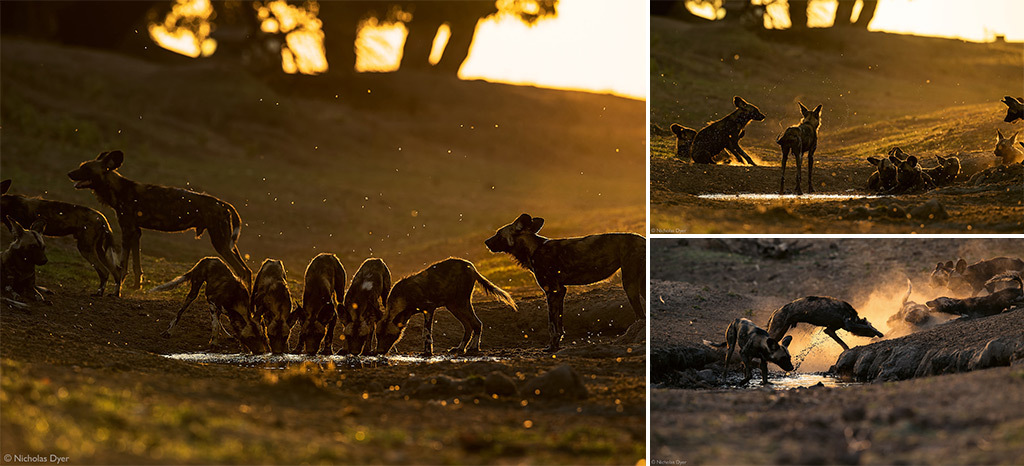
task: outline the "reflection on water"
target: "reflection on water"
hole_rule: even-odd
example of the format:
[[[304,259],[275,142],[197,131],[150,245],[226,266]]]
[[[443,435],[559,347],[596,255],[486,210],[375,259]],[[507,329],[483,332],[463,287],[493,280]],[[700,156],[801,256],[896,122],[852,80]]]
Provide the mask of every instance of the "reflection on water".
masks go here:
[[[207,364],[224,364],[245,367],[257,367],[267,369],[283,369],[293,364],[299,364],[307,361],[320,364],[332,363],[339,368],[369,368],[385,366],[429,364],[444,362],[462,363],[484,361],[493,362],[501,359],[493,356],[464,356],[442,355],[427,357],[404,355],[376,356],[354,356],[350,355],[312,356],[289,354],[272,355],[230,354],[197,352],[199,353],[182,353],[163,355],[168,358],[177,360]]]
[[[816,386],[820,383],[822,387],[832,388],[845,387],[858,384],[859,383],[841,380],[830,374],[824,373],[793,373],[785,374],[769,373],[769,379],[770,385],[767,387],[776,390],[786,390]],[[741,388],[747,388],[756,389],[762,387],[759,372],[755,372],[755,377]]]
[[[751,193],[741,193],[737,194],[704,194],[696,196],[701,199],[722,200],[751,200],[758,201],[781,200],[837,200],[860,199],[871,199],[884,197],[876,195],[850,194],[806,194],[802,195],[790,194],[781,195],[777,194]]]

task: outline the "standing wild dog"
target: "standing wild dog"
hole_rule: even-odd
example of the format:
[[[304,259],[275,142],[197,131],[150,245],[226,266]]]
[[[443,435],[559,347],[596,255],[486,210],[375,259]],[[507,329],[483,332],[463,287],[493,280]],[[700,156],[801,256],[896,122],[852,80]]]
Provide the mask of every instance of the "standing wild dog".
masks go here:
[[[1010,96],[1004,96],[1003,103],[1008,106],[1007,113],[1004,119],[1004,122],[1011,123],[1018,119],[1024,119],[1024,97],[1018,98],[1014,98]]]
[[[283,264],[280,260],[266,259],[262,264],[256,276],[250,302],[254,318],[264,329],[268,338],[271,352],[276,355],[287,352],[288,348],[287,344],[291,327],[289,320],[292,304],[286,280],[286,272]]]
[[[124,154],[117,150],[102,153],[94,160],[83,162],[80,167],[68,173],[69,178],[74,181],[77,189],[91,189],[100,201],[115,210],[122,233],[122,257],[119,266],[122,273],[127,273],[129,256],[133,256],[136,286],[141,288],[142,280],[140,241],[143,228],[161,231],[174,232],[195,228],[197,238],[208,229],[212,245],[217,252],[242,280],[248,288],[251,284],[252,274],[239,253],[236,244],[240,234],[241,222],[238,213],[231,204],[211,196],[177,188],[139,183],[121,176],[117,171],[124,161]]]
[[[864,318],[859,317],[858,313],[849,303],[829,297],[808,296],[789,303],[773,313],[769,320],[768,327],[768,335],[777,340],[799,323],[806,323],[816,326],[825,327],[824,333],[834,339],[845,351],[850,348],[837,336],[836,331],[842,329],[858,336],[867,337],[880,337],[884,335],[876,329]]]
[[[18,221],[10,218],[4,218],[4,222],[8,227],[14,236],[12,243],[0,255],[0,282],[2,289],[3,302],[12,306],[25,310],[27,306],[24,301],[33,300],[50,304],[41,294],[35,283],[35,267],[45,265],[48,261],[45,252],[45,245],[41,232],[45,230],[45,221],[37,220],[28,229],[24,229]]]
[[[9,227],[7,216],[23,224],[28,224],[38,219],[45,221],[46,229],[40,233],[46,236],[58,237],[72,235],[76,240],[78,249],[82,255],[93,267],[99,278],[99,286],[93,296],[103,296],[108,276],[112,276],[115,282],[113,296],[119,296],[122,276],[114,246],[114,238],[107,220],[100,212],[84,206],[62,202],[7,194],[13,181],[9,179],[0,182],[0,209],[4,216],[4,223]]]
[[[376,332],[377,345],[376,353],[387,354],[401,338],[408,322],[416,314],[424,313],[423,335],[424,339],[424,356],[431,356],[433,352],[431,328],[435,309],[443,306],[457,318],[464,328],[463,338],[459,345],[448,352],[458,354],[479,354],[482,324],[473,307],[471,299],[475,284],[479,283],[486,292],[516,310],[516,305],[509,294],[482,276],[471,262],[463,259],[450,258],[434,264],[414,275],[399,280],[388,295],[385,315],[377,325]]]
[[[1018,163],[1024,162],[1024,151],[1016,147],[1016,138],[1019,133],[1019,131],[1008,138],[1004,138],[1001,131],[997,130],[997,141],[996,146],[993,152],[995,156],[1001,158],[1001,164],[1007,166]]]
[[[645,237],[630,233],[605,233],[576,238],[549,239],[537,234],[543,225],[544,218],[534,218],[524,213],[513,222],[500,228],[493,236],[485,241],[485,246],[492,252],[502,252],[510,254],[519,265],[531,271],[546,295],[549,313],[550,344],[544,351],[554,352],[558,350],[563,333],[563,304],[568,285],[586,285],[606,279],[621,268],[622,284],[637,321],[645,320],[645,301],[644,297],[646,258]]]
[[[986,282],[1001,273],[1015,271],[1024,273],[1024,261],[1018,258],[999,257],[991,259],[983,260],[969,266],[963,258],[959,258],[956,263],[949,261],[945,263],[938,263],[931,275],[931,283],[935,286],[944,286],[955,293],[974,296],[986,287]]]
[[[1024,280],[1019,272],[1006,272],[993,278],[994,282],[1009,279],[1017,282],[1018,287],[1003,289],[984,296],[960,299],[945,297],[940,297],[925,304],[934,312],[938,312],[971,317],[983,317],[998,314],[1009,307],[1024,302]]]
[[[382,259],[371,258],[364,261],[355,274],[344,298],[344,304],[338,312],[344,326],[344,349],[347,353],[355,355],[367,355],[373,352],[372,343],[377,324],[383,317],[391,286],[391,274]]]
[[[768,384],[768,362],[772,362],[787,372],[794,370],[788,349],[792,336],[786,336],[780,341],[770,337],[768,332],[758,327],[750,320],[743,318],[734,320],[728,327],[726,334],[726,342],[718,344],[705,341],[707,345],[720,348],[728,346],[726,357],[721,378],[724,382],[733,350],[739,347],[739,354],[744,366],[744,378],[741,385],[748,383],[752,379],[753,360],[759,360],[763,386]]]
[[[792,151],[796,160],[796,194],[802,194],[801,185],[801,169],[802,155],[807,152],[808,172],[808,194],[814,191],[812,182],[813,158],[817,144],[817,131],[820,125],[820,116],[822,105],[818,105],[813,111],[808,110],[802,103],[798,103],[802,115],[802,119],[799,125],[787,128],[781,136],[777,139],[777,143],[781,146],[782,154],[780,185],[779,195],[784,194],[784,183],[785,169],[788,156]]]
[[[299,342],[295,349],[296,353],[329,355],[333,354],[334,331],[338,321],[337,304],[344,299],[346,272],[341,262],[334,254],[320,253],[310,261],[304,275],[304,286],[302,304],[293,311],[289,318],[289,326],[299,321]]]
[[[229,326],[225,328],[229,334],[243,344],[251,353],[260,354],[267,352],[269,344],[263,330],[253,319],[250,312],[250,297],[247,289],[219,257],[207,257],[200,260],[194,267],[184,274],[166,283],[151,289],[150,292],[167,291],[178,287],[187,282],[190,284],[190,290],[183,304],[162,336],[169,337],[183,313],[198,296],[205,283],[205,292],[211,317],[211,334],[209,344],[212,346],[222,326],[219,316],[227,316]]]
[[[714,122],[698,131],[694,136],[690,152],[690,156],[695,163],[713,164],[713,157],[726,149],[739,162],[744,162],[750,165],[756,165],[737,143],[744,134],[743,129],[752,120],[763,121],[765,116],[758,108],[750,104],[737,95],[733,100],[737,109],[721,119]]]
[[[692,143],[697,133],[696,130],[674,123],[669,126],[671,131],[676,137],[676,157],[681,160],[687,160],[691,158],[690,153]]]

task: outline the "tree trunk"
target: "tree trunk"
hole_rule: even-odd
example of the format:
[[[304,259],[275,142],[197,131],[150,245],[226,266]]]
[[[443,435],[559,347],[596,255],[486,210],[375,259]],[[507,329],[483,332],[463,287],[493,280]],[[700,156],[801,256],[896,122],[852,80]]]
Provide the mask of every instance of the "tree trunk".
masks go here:
[[[856,0],[839,0],[835,15],[834,26],[840,27],[841,26],[850,26],[852,23],[852,15]]]
[[[807,11],[809,0],[789,0],[789,14],[793,29],[803,29],[807,27],[808,16]]]
[[[877,0],[863,0],[863,7],[854,25],[865,30],[873,18],[877,5]]]

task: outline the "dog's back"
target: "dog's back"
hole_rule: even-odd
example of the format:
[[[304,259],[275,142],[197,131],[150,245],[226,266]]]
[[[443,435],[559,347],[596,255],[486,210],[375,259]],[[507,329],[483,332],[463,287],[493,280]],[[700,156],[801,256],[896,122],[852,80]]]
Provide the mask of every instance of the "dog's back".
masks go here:
[[[714,122],[698,131],[694,137],[690,156],[695,163],[713,163],[713,157],[721,152],[731,145],[738,147],[738,141],[743,135],[743,128],[752,120],[762,121],[765,117],[758,108],[750,104],[736,95],[734,102],[736,109],[721,119]]]
[[[371,349],[372,337],[376,327],[376,323],[384,317],[384,310],[391,288],[391,274],[383,260],[376,258],[371,258],[365,260],[353,276],[352,281],[344,297],[344,304],[339,310],[339,317],[345,324],[344,330],[346,350],[351,354],[359,354],[368,353]]]
[[[343,300],[346,275],[344,268],[339,259],[334,254],[326,253],[320,253],[310,261],[304,275],[303,306],[305,310],[315,316],[320,308],[329,304],[334,305]]]
[[[273,353],[278,354],[285,352],[290,329],[289,320],[291,309],[291,300],[287,285],[285,268],[281,261],[272,259],[266,259],[261,266],[256,276],[251,297],[251,305],[255,319],[265,330]]]

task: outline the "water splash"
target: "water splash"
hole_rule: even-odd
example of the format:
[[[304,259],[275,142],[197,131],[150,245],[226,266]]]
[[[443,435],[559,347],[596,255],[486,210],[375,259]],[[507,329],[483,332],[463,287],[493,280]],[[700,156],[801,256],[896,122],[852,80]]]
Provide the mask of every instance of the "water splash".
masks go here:
[[[795,361],[793,373],[797,371],[806,358],[816,347],[830,339],[827,334],[825,334],[823,328],[820,328],[813,333],[812,332],[810,344],[806,347],[797,355],[793,358]]]

